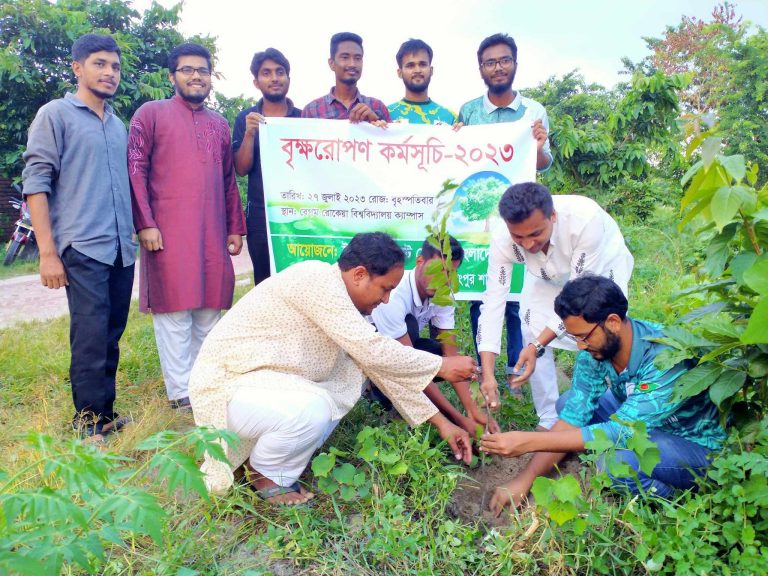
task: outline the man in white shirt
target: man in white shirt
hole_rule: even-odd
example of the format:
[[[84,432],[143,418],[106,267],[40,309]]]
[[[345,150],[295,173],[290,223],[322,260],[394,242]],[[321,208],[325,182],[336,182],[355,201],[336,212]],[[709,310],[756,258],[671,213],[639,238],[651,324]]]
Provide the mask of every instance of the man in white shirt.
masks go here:
[[[523,373],[511,382],[511,386],[519,386],[530,378],[534,405],[538,416],[540,428],[550,429],[558,419],[555,404],[559,396],[552,347],[576,351],[576,343],[566,335],[564,325],[554,310],[554,300],[567,281],[588,272],[607,277],[614,281],[626,295],[633,266],[633,258],[615,221],[594,201],[586,197],[571,195],[552,196],[545,186],[532,182],[513,185],[504,194],[499,203],[499,212],[506,225],[495,233],[491,242],[486,293],[482,305],[477,338],[483,369],[481,390],[492,407],[498,406],[498,389],[494,373],[495,357],[499,353],[501,338],[501,325],[513,264],[524,263],[526,270],[521,301],[522,332],[524,345],[514,369]]]
[[[429,324],[431,337],[453,330],[455,325],[454,310],[453,306],[440,306],[433,304],[431,300],[437,290],[429,287],[432,279],[426,270],[431,261],[447,257],[426,239],[422,246],[414,269],[406,271],[398,285],[391,293],[389,302],[380,305],[371,313],[371,320],[381,334],[395,339],[405,345],[441,356],[456,356],[458,352],[455,342],[420,337],[420,331]],[[472,398],[469,383],[465,381],[452,383],[455,390],[467,413],[466,417],[454,407],[442,393],[438,385],[433,381],[425,388],[424,393],[440,411],[444,415],[455,424],[465,429],[473,438],[479,427],[486,428],[487,419]],[[454,269],[458,269],[464,257],[464,251],[459,241],[450,236],[451,260]],[[489,430],[498,430],[498,426],[492,418]]]

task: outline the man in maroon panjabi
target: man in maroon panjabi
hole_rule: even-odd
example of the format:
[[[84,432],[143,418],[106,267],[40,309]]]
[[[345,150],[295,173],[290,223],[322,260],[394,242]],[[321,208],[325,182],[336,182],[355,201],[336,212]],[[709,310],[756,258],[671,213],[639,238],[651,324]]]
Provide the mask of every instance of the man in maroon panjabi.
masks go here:
[[[223,116],[204,107],[204,103],[211,90],[211,56],[207,49],[195,44],[183,44],[173,49],[169,57],[169,77],[177,92],[172,98],[143,104],[132,118],[129,131],[128,160],[132,194],[134,223],[141,247],[140,270],[140,311],[152,313],[156,339],[167,392],[172,408],[189,409],[188,390],[189,374],[203,340],[219,319],[221,310],[231,307],[234,288],[234,271],[230,255],[239,254],[246,229],[243,212],[234,172],[229,127]]]

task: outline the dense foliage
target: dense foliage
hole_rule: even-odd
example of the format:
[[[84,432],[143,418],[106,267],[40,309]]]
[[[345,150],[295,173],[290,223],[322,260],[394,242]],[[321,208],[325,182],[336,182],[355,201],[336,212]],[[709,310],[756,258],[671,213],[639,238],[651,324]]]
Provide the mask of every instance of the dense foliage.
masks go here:
[[[123,0],[61,0],[55,3],[44,0],[0,0],[0,176],[17,177],[22,169],[21,157],[26,141],[27,130],[38,109],[44,104],[74,88],[74,75],[71,69],[71,47],[74,40],[85,33],[108,33],[113,35],[121,48],[123,73],[120,87],[112,102],[119,117],[127,121],[138,107],[145,102],[166,97],[173,92],[167,77],[167,56],[171,48],[187,39],[201,42],[215,53],[213,41],[208,37],[185,39],[176,29],[180,21],[181,3],[167,10],[155,2],[142,16]]]

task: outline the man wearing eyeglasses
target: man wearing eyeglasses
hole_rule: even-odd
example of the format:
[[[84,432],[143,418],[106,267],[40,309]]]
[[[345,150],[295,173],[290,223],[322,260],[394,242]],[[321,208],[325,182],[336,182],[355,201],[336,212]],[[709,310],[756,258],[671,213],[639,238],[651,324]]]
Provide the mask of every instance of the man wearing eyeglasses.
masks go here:
[[[686,360],[666,369],[658,369],[655,360],[668,347],[654,340],[664,337],[663,327],[627,317],[628,302],[622,290],[614,281],[602,276],[585,275],[566,283],[553,305],[568,334],[576,343],[580,351],[575,364],[571,390],[563,395],[557,403],[559,419],[549,432],[511,432],[485,435],[481,442],[481,451],[509,457],[535,452],[534,457],[518,476],[495,490],[489,506],[497,515],[509,504],[520,505],[538,476],[546,474],[570,452],[585,451],[587,443],[601,436],[607,438],[616,449],[605,453],[597,460],[598,469],[607,471],[614,487],[633,493],[646,493],[669,499],[677,490],[690,488],[709,465],[712,453],[720,449],[726,436],[719,422],[719,414],[707,391],[683,400],[675,400],[674,393],[677,381],[691,366]],[[642,423],[658,449],[660,460],[651,471],[642,470],[637,456],[627,445],[636,423]]]
[[[211,90],[211,55],[205,47],[195,44],[181,44],[169,54],[169,78],[175,89],[173,98],[143,104],[131,119],[128,149],[134,220],[141,247],[140,270],[140,311],[152,313],[156,340],[167,393],[173,409],[189,410],[188,381],[191,369],[204,338],[217,322],[221,311],[232,306],[234,286],[234,271],[230,256],[240,253],[246,228],[234,171],[229,126],[223,116],[203,106]]]
[[[485,38],[480,44],[477,55],[480,74],[488,89],[485,94],[466,103],[461,107],[456,126],[511,122],[528,122],[532,129],[532,137],[536,140],[537,148],[536,170],[541,171],[547,170],[553,162],[548,138],[549,122],[545,108],[539,103],[522,95],[512,88],[517,68],[517,47],[514,39],[506,34],[499,33]],[[513,369],[523,345],[518,302],[508,301],[504,313],[507,335],[507,372],[510,384],[515,377]],[[480,314],[481,301],[472,301],[470,308],[470,317],[474,340],[478,346],[478,321]]]
[[[521,351],[514,369],[520,375],[512,379],[511,384],[519,386],[530,377],[533,400],[541,428],[549,429],[557,422],[556,402],[559,395],[552,347],[575,351],[577,346],[565,333],[565,328],[554,309],[555,298],[566,282],[586,273],[603,275],[616,282],[626,294],[634,260],[626,245],[617,223],[593,199],[575,195],[551,195],[547,188],[535,182],[514,184],[504,192],[499,203],[499,213],[506,226],[495,231],[491,241],[486,289],[479,323],[478,342],[483,370],[481,390],[492,406],[498,405],[498,389],[493,368],[501,340],[501,317],[509,290],[512,265],[519,264],[526,266],[520,305],[523,322],[521,327],[525,345]]]

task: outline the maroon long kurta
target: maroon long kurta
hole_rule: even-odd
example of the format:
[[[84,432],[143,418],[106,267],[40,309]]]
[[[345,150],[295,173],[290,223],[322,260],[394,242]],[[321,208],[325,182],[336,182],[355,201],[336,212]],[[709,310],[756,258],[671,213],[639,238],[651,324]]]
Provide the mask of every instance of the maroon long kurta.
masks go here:
[[[247,232],[234,172],[229,127],[223,116],[204,108],[195,111],[179,96],[147,103],[138,108],[130,123],[128,152],[135,230],[156,227],[161,232],[164,249],[152,253],[141,248],[140,273],[140,311],[162,313],[200,308],[227,309],[233,303],[234,271],[226,240],[228,235],[243,235]]]

